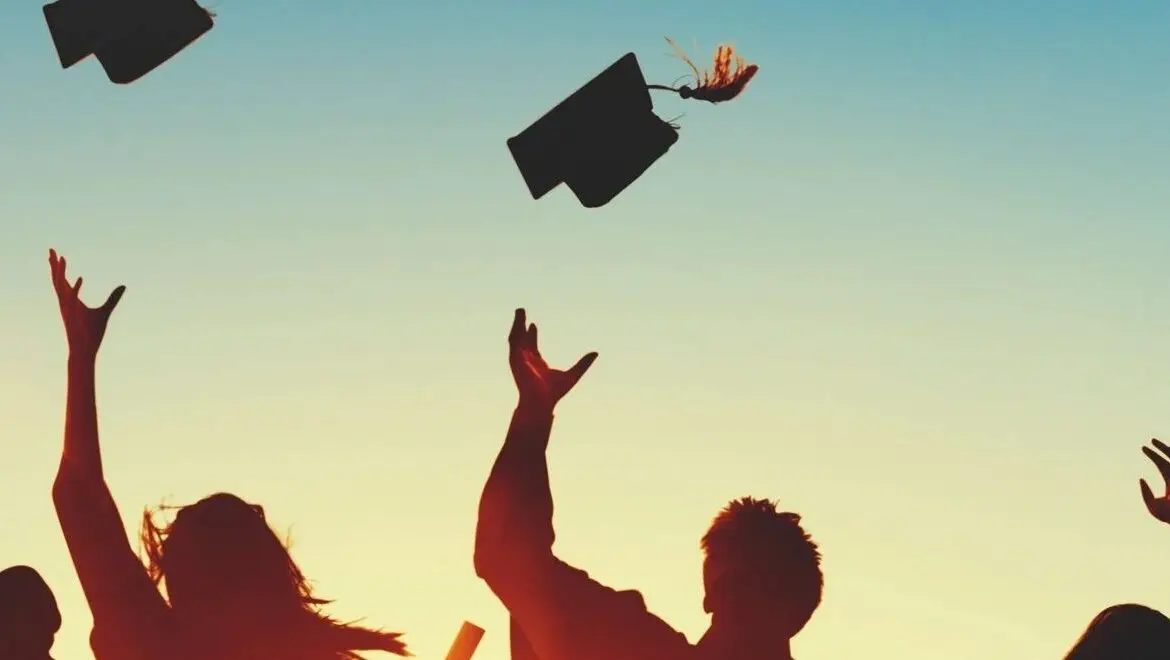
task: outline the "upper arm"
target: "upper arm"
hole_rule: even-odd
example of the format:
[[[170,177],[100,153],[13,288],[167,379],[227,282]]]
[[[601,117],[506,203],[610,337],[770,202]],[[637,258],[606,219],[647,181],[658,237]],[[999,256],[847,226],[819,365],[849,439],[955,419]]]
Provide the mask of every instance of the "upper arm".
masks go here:
[[[496,565],[497,573],[485,575],[485,579],[515,619],[536,656],[544,660],[605,657],[614,660],[652,660],[685,658],[692,648],[684,636],[647,610],[641,595],[634,591],[617,591],[599,583],[586,573],[567,564],[550,553],[539,560],[530,556],[503,566]]]
[[[109,489],[103,481],[91,479],[62,470],[53,486],[53,500],[70,555],[94,619],[94,625],[109,629],[120,637],[127,631],[158,622],[168,607],[131,547],[126,531]]]

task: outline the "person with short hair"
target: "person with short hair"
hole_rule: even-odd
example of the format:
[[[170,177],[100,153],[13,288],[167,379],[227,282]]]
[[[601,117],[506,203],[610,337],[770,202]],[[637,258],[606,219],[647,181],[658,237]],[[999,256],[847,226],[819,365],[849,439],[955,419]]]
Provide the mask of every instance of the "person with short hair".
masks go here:
[[[7,660],[51,660],[51,650],[62,623],[61,615],[52,590],[37,571],[29,566],[17,565],[0,571],[0,658]]]
[[[475,569],[512,615],[512,660],[791,660],[790,639],[803,629],[821,602],[823,586],[820,551],[795,513],[780,511],[774,501],[747,497],[731,502],[719,513],[701,541],[705,594],[703,607],[712,617],[708,630],[696,644],[649,611],[637,591],[616,591],[599,583],[554,555],[553,506],[546,455],[556,405],[576,384],[598,356],[590,352],[567,372],[549,367],[538,350],[536,325],[528,325],[524,309],[517,310],[509,338],[511,371],[520,396],[504,443],[481,495],[474,556]]]

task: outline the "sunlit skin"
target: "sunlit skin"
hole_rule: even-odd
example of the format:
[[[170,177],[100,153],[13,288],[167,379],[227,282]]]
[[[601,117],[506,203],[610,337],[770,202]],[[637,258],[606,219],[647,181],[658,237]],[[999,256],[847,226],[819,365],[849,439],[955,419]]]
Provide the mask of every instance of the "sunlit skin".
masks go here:
[[[229,493],[218,493],[180,509],[171,524],[157,525],[149,513],[144,518],[142,536],[145,566],[133,550],[103,474],[98,435],[95,375],[98,351],[111,315],[126,289],[118,286],[100,307],[90,308],[80,300],[81,277],[71,284],[66,275],[66,260],[50,252],[50,271],[69,345],[69,362],[64,450],[53,487],[53,499],[63,534],[94,620],[91,644],[96,660],[123,660],[158,657],[188,660],[252,660],[277,656],[286,660],[357,660],[359,651],[374,650],[409,655],[399,634],[342,623],[326,615],[319,607],[327,602],[314,596],[308,582],[266,520],[263,509]],[[166,584],[165,600],[158,586]]]
[[[790,638],[800,632],[819,605],[823,586],[819,552],[795,513],[778,511],[774,502],[745,496],[723,508],[701,540],[705,594],[702,608],[712,616],[708,630],[696,644],[651,612],[638,591],[611,589],[560,558],[554,552],[553,502],[546,455],[556,406],[596,360],[597,353],[589,352],[567,371],[550,367],[539,351],[537,326],[528,323],[525,310],[517,309],[509,337],[509,363],[519,396],[512,423],[481,495],[474,559],[475,569],[512,615],[512,660],[643,660],[647,658],[765,660],[790,660]]]

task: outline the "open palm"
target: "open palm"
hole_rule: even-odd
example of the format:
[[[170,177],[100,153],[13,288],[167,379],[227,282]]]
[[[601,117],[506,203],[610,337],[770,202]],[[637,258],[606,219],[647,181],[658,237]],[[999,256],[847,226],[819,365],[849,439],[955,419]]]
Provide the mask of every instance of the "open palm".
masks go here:
[[[1140,486],[1143,499],[1148,510],[1155,518],[1170,525],[1170,446],[1156,439],[1151,440],[1152,447],[1147,446],[1142,448],[1143,453],[1153,461],[1164,481],[1165,488],[1162,496],[1157,496],[1145,479],[1140,479]]]
[[[517,309],[509,336],[509,361],[512,373],[519,392],[521,404],[549,410],[574,387],[598,356],[595,352],[588,353],[568,370],[552,369],[540,354],[538,343],[538,333],[536,325],[527,323],[525,309]]]
[[[52,283],[58,299],[60,310],[65,327],[71,357],[94,359],[105,333],[110,316],[124,293],[126,287],[120,286],[115,288],[104,303],[99,308],[90,308],[81,301],[79,295],[83,280],[80,276],[73,285],[69,283],[66,272],[66,258],[58,256],[54,250],[50,250],[49,259]]]

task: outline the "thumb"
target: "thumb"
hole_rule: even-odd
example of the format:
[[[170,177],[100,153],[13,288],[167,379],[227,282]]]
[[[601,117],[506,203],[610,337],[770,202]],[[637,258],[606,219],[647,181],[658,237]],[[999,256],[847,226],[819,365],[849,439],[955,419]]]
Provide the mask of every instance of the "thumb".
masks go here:
[[[1140,479],[1139,482],[1141,492],[1143,500],[1147,508],[1152,514],[1155,510],[1157,500],[1151,488],[1145,479]]]
[[[599,355],[597,352],[590,352],[584,356],[572,367],[566,372],[567,388],[573,387],[583,376],[597,359]]]
[[[125,286],[117,286],[112,292],[100,309],[108,316],[115,308],[125,292],[126,288]]]

